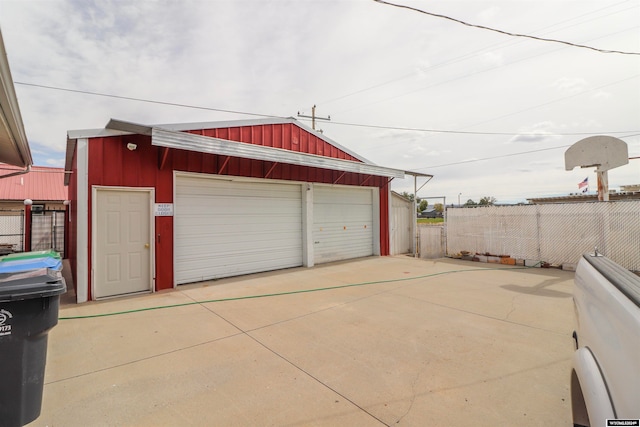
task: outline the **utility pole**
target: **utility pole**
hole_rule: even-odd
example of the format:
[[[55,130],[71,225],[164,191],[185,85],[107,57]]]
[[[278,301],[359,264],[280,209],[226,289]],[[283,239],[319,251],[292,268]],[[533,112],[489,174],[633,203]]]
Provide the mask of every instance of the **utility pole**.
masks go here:
[[[312,120],[312,129],[315,130],[315,122],[316,120],[320,120],[331,121],[330,116],[324,117],[317,117],[315,113],[316,107],[316,105],[313,105],[312,110],[312,114],[311,116],[305,115],[300,114],[300,112],[297,113],[298,117],[311,118]]]

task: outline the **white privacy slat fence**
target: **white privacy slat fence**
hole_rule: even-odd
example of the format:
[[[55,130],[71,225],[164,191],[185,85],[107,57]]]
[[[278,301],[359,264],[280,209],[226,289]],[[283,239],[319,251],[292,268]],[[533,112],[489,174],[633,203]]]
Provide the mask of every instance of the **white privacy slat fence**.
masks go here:
[[[636,271],[640,270],[640,200],[512,206],[489,206],[485,207],[448,209],[446,224],[446,253],[451,255],[465,251],[473,253],[489,253],[497,255],[509,255],[513,258],[528,259],[548,262],[554,264],[576,263],[582,254],[593,251],[596,246],[599,251],[627,269]]]

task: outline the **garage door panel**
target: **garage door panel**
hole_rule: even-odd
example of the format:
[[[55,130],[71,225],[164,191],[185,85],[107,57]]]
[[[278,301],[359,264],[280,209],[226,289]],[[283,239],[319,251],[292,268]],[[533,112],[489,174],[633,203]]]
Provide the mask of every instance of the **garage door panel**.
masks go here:
[[[282,217],[281,219],[290,218],[285,222],[279,222],[275,223],[265,218],[261,218],[244,215],[243,218],[245,222],[238,224],[238,215],[222,218],[216,218],[206,217],[200,218],[192,217],[192,223],[184,224],[183,229],[189,232],[207,234],[212,227],[222,228],[223,231],[215,232],[215,235],[233,234],[240,239],[244,237],[237,234],[268,232],[270,235],[274,229],[282,232],[286,232],[291,230],[292,225],[301,224],[300,218],[291,217]]]
[[[212,182],[215,180],[207,180],[210,182],[195,182],[195,180],[207,181],[206,179],[190,177],[180,177],[179,179],[184,183],[189,180],[188,184],[182,185],[181,192],[185,197],[194,196],[199,198],[207,195],[219,198],[229,197],[232,198],[260,198],[269,199],[280,198],[289,199],[291,194],[299,192],[299,187],[294,185],[268,188],[273,183],[259,183],[253,182],[254,186],[246,186],[247,181],[230,181],[221,179],[216,182]],[[260,193],[254,192],[257,186],[261,187]],[[283,184],[274,184],[278,186]]]
[[[208,253],[233,251],[235,247],[247,253],[256,250],[273,251],[280,247],[287,248],[301,248],[301,244],[297,242],[298,234],[294,233],[280,234],[280,242],[275,248],[268,243],[273,241],[273,235],[266,233],[256,233],[250,236],[239,236],[229,233],[216,235],[210,234],[203,234],[199,240],[186,244],[175,245],[178,252],[187,256],[191,256],[202,251],[207,251]]]
[[[373,193],[371,189],[355,187],[354,188],[322,186],[314,186],[314,223],[313,227],[314,255],[314,263],[321,263],[373,255]]]
[[[289,209],[295,209],[300,212],[299,193],[298,200],[284,199],[276,199],[266,200],[262,198],[253,197],[248,200],[238,200],[239,196],[235,198],[231,197],[218,198],[213,195],[209,195],[206,197],[183,198],[182,201],[185,205],[190,207],[190,213],[193,215],[200,215],[207,216],[213,214],[227,216],[238,214],[248,215],[252,214],[259,218],[263,218],[269,215],[281,214]],[[204,205],[199,202],[203,199],[215,198],[215,204]]]
[[[178,284],[298,266],[302,265],[302,206],[300,185],[257,181],[233,181],[190,176],[176,176],[175,225],[175,276]]]

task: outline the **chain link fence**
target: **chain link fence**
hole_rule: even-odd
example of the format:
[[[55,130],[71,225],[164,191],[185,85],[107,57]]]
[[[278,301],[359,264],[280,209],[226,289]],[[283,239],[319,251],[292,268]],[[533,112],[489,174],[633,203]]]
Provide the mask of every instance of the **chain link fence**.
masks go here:
[[[24,212],[20,210],[13,211],[9,210],[0,211],[0,255],[3,255],[14,252],[19,252],[23,251],[24,243]]]
[[[495,206],[447,209],[446,252],[451,255],[466,251],[473,253],[488,253],[496,255],[508,255],[514,258],[544,261],[553,264],[576,264],[583,253],[592,252],[597,247],[599,252],[626,268],[635,271],[640,271],[640,200],[596,202],[509,206]]]
[[[31,251],[54,249],[64,257],[64,227],[65,211],[43,211],[36,213],[32,212],[31,233]]]

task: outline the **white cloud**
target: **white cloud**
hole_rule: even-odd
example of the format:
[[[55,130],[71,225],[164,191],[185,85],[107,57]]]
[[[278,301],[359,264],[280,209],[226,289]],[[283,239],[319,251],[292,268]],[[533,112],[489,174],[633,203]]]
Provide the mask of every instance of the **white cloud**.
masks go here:
[[[563,77],[554,81],[551,86],[559,90],[560,92],[573,95],[587,90],[589,86],[587,82],[584,78],[573,78]]]
[[[612,98],[612,94],[609,92],[601,90],[597,90],[592,96],[593,99],[600,100],[606,100]]]
[[[484,23],[488,22],[493,21],[493,19],[499,15],[501,11],[501,8],[497,6],[493,6],[489,8],[482,10],[478,15],[480,22],[484,22]]]
[[[559,127],[551,121],[542,121],[544,122],[539,122],[532,125],[523,127],[519,129],[520,133],[514,136],[507,141],[507,144],[520,142],[527,143],[535,143],[550,142],[559,138],[557,134]]]
[[[497,52],[493,51],[491,52],[483,53],[481,56],[481,61],[486,65],[492,67],[498,67],[504,65],[504,58],[502,53]]]

